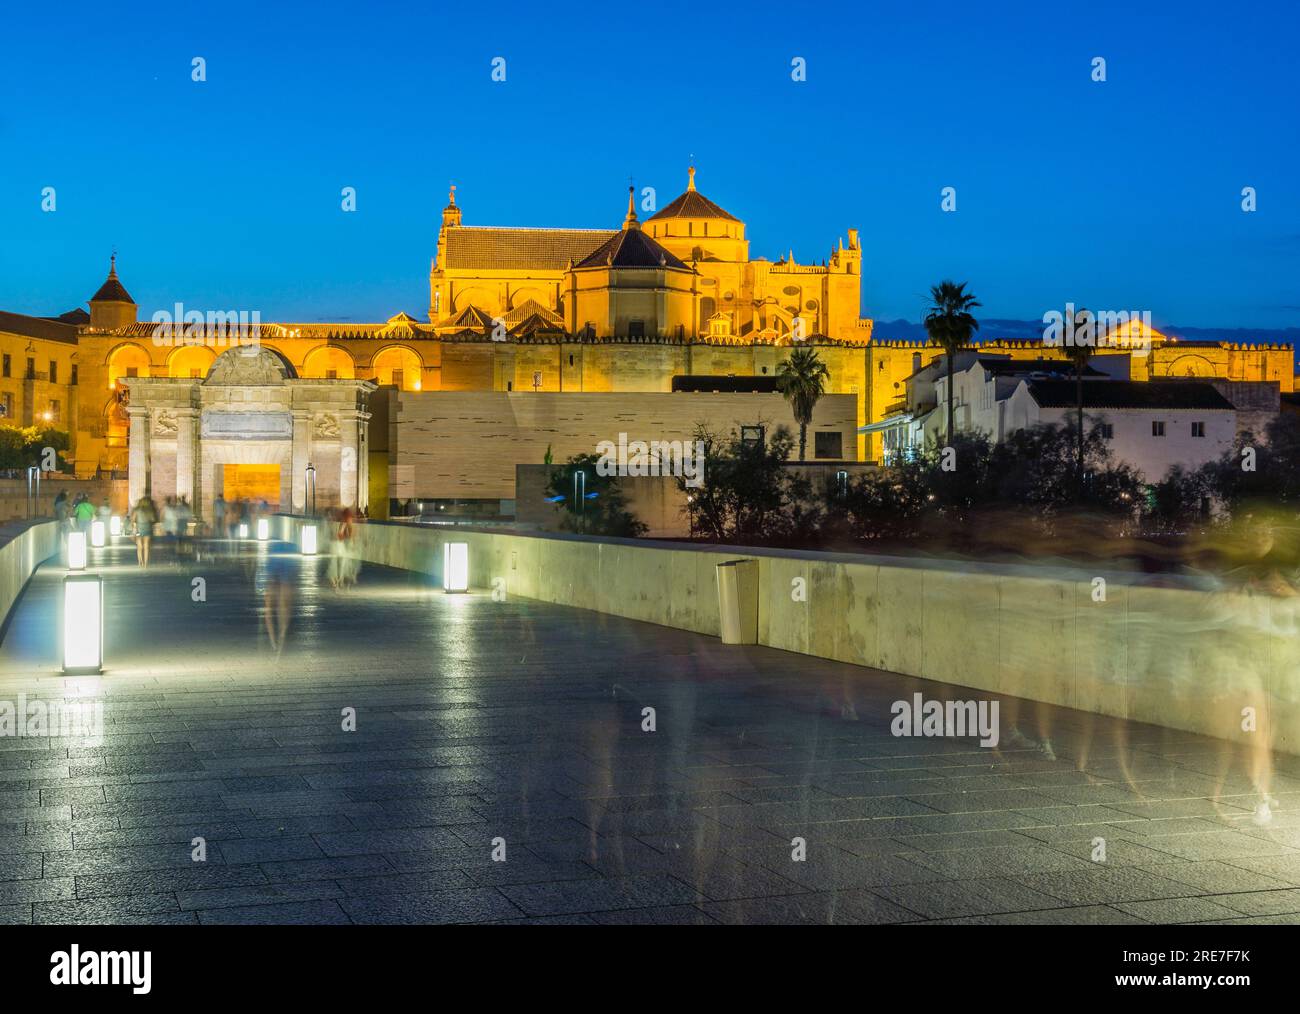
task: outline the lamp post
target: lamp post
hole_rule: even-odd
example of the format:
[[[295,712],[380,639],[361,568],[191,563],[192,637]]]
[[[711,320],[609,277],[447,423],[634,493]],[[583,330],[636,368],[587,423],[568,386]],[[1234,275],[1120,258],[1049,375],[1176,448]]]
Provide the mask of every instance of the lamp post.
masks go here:
[[[580,530],[585,532],[585,489],[586,479],[585,470],[579,470],[574,473],[574,487],[575,511],[579,518]]]
[[[314,516],[316,512],[316,470],[313,464],[309,462],[305,469],[306,488],[304,492],[310,491],[310,509],[309,513]]]
[[[36,466],[29,466],[27,470],[27,516],[32,517],[39,506],[40,468]]]

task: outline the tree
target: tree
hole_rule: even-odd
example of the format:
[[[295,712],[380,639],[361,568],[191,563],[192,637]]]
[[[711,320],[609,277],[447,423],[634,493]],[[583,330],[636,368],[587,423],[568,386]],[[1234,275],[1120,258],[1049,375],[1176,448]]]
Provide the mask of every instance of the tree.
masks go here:
[[[51,448],[56,452],[54,464],[61,471],[65,466],[64,452],[70,447],[69,433],[52,427],[21,427],[10,424],[0,424],[0,468],[15,469],[33,466],[45,467],[47,460],[46,449]]]
[[[780,425],[762,441],[744,441],[735,429],[726,437],[720,437],[699,425],[694,438],[704,444],[706,466],[698,486],[688,486],[684,477],[677,478],[678,486],[686,495],[685,511],[697,536],[710,541],[745,544],[790,544],[810,541],[818,527],[819,511],[811,502],[811,482],[785,468],[794,444],[789,429]]]
[[[1218,500],[1233,513],[1243,504],[1272,501],[1293,513],[1300,511],[1300,415],[1284,413],[1272,419],[1267,426],[1263,439],[1250,432],[1242,433],[1232,450],[1224,454],[1220,460],[1205,466],[1207,478]]]
[[[825,384],[829,376],[829,371],[814,349],[808,346],[793,348],[788,358],[779,363],[776,380],[776,388],[791,405],[793,415],[800,428],[799,447],[799,461],[806,461],[806,434],[816,404],[825,391]]]
[[[954,392],[953,387],[954,359],[956,352],[970,344],[973,335],[980,325],[969,311],[981,305],[972,294],[965,292],[966,284],[945,280],[931,288],[932,305],[923,321],[930,339],[944,349],[946,357],[947,393],[947,439],[951,442],[954,432]]]
[[[597,468],[598,456],[590,453],[574,456],[562,467],[550,473],[546,492],[558,511],[562,511],[561,526],[566,530],[588,534],[630,538],[642,536],[648,527],[627,510],[627,501],[616,475],[600,475]],[[581,479],[576,478],[578,472],[584,473]]]

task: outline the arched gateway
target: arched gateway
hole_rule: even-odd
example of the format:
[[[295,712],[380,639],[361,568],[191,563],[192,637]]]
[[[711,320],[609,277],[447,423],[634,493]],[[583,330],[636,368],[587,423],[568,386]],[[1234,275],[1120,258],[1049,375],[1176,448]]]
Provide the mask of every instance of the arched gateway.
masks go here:
[[[262,499],[281,510],[300,512],[307,508],[307,465],[315,468],[316,506],[368,506],[367,401],[375,386],[371,381],[348,379],[300,379],[286,359],[268,348],[250,345],[231,348],[217,357],[204,379],[150,377],[124,379],[129,388],[129,494],[132,504],[147,491],[156,499],[187,496],[201,519],[210,517],[214,497]]]

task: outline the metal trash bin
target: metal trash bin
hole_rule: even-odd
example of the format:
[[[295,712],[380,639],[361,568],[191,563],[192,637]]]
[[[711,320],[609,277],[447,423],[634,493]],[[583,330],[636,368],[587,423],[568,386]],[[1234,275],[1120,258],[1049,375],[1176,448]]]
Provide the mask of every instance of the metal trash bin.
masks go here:
[[[756,644],[758,640],[758,562],[754,560],[731,560],[716,565],[721,640],[725,644]]]

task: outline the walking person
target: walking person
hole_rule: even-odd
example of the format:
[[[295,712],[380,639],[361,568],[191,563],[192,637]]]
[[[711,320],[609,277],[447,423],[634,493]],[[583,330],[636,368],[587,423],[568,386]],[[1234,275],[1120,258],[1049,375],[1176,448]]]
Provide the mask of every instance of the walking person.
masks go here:
[[[132,513],[132,522],[134,527],[137,552],[137,564],[146,569],[149,563],[151,542],[154,526],[157,520],[157,511],[151,498],[146,494],[139,499]]]
[[[78,498],[73,510],[74,517],[77,530],[88,534],[95,513],[95,509],[88,496],[82,492]]]
[[[278,655],[283,649],[292,611],[293,564],[289,556],[290,546],[281,542],[273,542],[268,547],[266,559],[266,575],[264,593],[264,621],[271,647]]]

